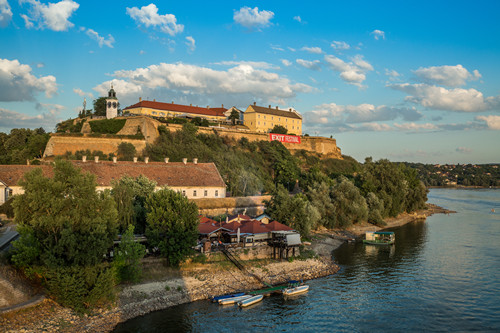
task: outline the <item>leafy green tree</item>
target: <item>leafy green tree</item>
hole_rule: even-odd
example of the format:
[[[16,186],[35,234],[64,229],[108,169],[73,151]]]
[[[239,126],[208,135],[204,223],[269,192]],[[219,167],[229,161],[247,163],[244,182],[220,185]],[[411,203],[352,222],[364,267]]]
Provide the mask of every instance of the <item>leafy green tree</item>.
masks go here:
[[[334,205],[331,199],[330,194],[330,185],[326,182],[322,182],[320,183],[316,183],[311,186],[307,188],[306,194],[312,206],[316,208],[320,216],[321,225],[322,225],[328,228],[332,228],[335,227],[336,220],[334,215],[335,211]]]
[[[159,248],[162,255],[167,258],[169,265],[173,266],[177,266],[192,252],[191,247],[195,245],[198,234],[198,226],[199,222],[198,213],[198,209],[195,203],[191,202],[183,195],[167,188],[164,188],[149,195],[146,200],[147,218],[148,227],[146,233],[150,244]]]
[[[235,109],[233,109],[230,114],[228,118],[231,122],[233,126],[239,121],[240,117],[239,112]]]
[[[117,274],[118,281],[121,282],[127,281],[136,282],[140,279],[142,273],[140,261],[145,255],[145,246],[139,243],[134,241],[134,229],[133,225],[129,225],[124,234],[123,232],[120,244],[115,252],[113,263]]]
[[[117,157],[118,156],[119,161],[132,161],[133,159],[136,155],[136,150],[135,146],[131,143],[127,142],[123,142],[118,145]]]
[[[96,99],[93,102],[94,115],[97,116],[106,116],[106,97],[100,97]]]
[[[288,133],[288,129],[281,125],[275,125],[271,130],[270,132],[272,133],[281,134],[286,134]]]
[[[345,227],[367,219],[368,215],[368,208],[365,200],[356,186],[351,181],[344,177],[340,177],[336,182],[336,183],[330,190],[330,197],[333,204],[334,222],[335,227]]]
[[[382,215],[384,208],[383,202],[372,192],[371,192],[367,194],[366,201],[368,208],[368,217],[367,221],[370,223],[380,226],[384,226],[387,223],[383,220]]]

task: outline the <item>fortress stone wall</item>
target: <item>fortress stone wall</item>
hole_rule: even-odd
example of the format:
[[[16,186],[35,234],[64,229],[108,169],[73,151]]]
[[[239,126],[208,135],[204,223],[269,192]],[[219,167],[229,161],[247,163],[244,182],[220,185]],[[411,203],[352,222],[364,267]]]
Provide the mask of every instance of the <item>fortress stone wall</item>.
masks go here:
[[[83,137],[66,136],[58,134],[53,134],[50,139],[45,150],[44,157],[62,155],[69,151],[73,153],[79,150],[98,150],[102,151],[106,154],[112,153],[116,154],[119,144],[123,142],[130,142],[136,147],[136,151],[141,154],[147,144],[153,144],[156,139],[159,135],[157,127],[162,125],[166,126],[170,131],[174,132],[182,129],[182,125],[174,124],[164,124],[151,118],[144,116],[126,117],[127,121],[123,128],[116,134],[123,135],[135,135],[139,127],[145,138],[144,140],[125,139],[117,138],[98,138],[92,137],[85,133]],[[317,153],[325,157],[342,159],[340,148],[337,147],[335,139],[321,137],[301,136],[301,144],[284,143],[285,147],[290,150],[304,150]],[[239,140],[244,137],[251,141],[269,141],[269,135],[265,134],[219,127],[220,128],[208,128],[200,127],[197,132],[211,134],[216,133],[221,136],[229,137],[235,140]],[[81,132],[86,132],[88,128],[84,127]]]

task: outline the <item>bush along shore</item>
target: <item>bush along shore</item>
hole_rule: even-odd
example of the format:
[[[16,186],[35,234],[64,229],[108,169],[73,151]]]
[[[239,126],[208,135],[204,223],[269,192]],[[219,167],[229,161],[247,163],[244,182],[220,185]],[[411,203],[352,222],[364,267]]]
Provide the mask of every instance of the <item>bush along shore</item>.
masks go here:
[[[244,262],[247,272],[240,271],[229,262],[222,260],[209,260],[205,263],[185,263],[178,269],[166,268],[162,259],[144,259],[142,263],[144,274],[143,282],[119,286],[116,302],[112,305],[95,309],[89,314],[80,314],[68,308],[63,307],[48,299],[33,307],[0,315],[0,327],[6,332],[109,332],[119,323],[150,312],[189,302],[207,299],[211,296],[240,291],[247,291],[265,288],[260,282],[250,276],[248,272],[258,276],[268,283],[275,285],[286,283],[288,279],[308,280],[335,274],[339,268],[332,260],[331,253],[347,240],[361,237],[367,231],[382,229],[366,222],[344,230],[331,230],[325,229],[314,233],[312,241],[303,250],[302,256],[316,252],[314,258],[283,261],[267,259],[252,259]],[[426,209],[410,214],[404,213],[395,218],[388,219],[386,228],[397,227],[417,220],[424,221],[426,217],[436,213],[454,213],[440,207],[428,204]]]

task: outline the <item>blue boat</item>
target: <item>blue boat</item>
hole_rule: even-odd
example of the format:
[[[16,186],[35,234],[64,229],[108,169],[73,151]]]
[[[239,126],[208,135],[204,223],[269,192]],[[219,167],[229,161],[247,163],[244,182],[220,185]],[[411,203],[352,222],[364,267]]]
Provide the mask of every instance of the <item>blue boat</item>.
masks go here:
[[[212,302],[220,302],[218,301],[224,299],[228,298],[237,297],[245,295],[246,294],[242,292],[240,293],[230,294],[226,295],[214,296],[211,297]]]
[[[243,301],[252,297],[251,295],[244,295],[242,296],[227,298],[220,300],[219,299],[219,304],[223,305],[227,305],[236,303],[240,301]]]
[[[254,304],[260,302],[263,298],[265,296],[261,295],[258,295],[254,296],[244,300],[238,302],[238,305],[241,307],[246,307]]]

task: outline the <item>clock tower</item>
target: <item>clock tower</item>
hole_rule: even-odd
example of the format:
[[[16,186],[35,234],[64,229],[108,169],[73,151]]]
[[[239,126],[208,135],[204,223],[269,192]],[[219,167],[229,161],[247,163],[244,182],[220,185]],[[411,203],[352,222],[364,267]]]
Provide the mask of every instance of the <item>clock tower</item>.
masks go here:
[[[116,93],[114,90],[112,85],[111,84],[111,88],[108,93],[108,97],[106,99],[106,118],[109,119],[117,117],[118,113],[118,100],[116,97]]]

